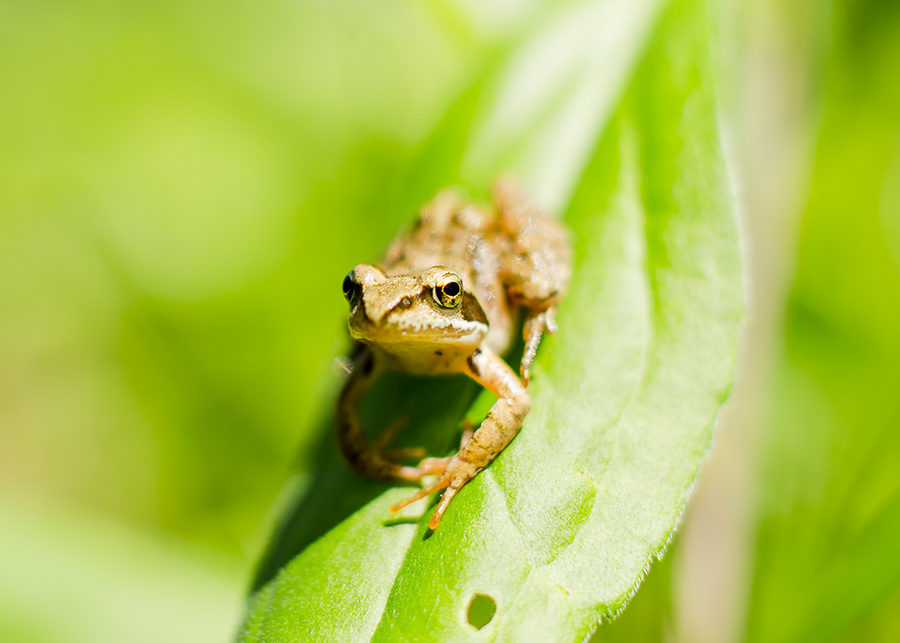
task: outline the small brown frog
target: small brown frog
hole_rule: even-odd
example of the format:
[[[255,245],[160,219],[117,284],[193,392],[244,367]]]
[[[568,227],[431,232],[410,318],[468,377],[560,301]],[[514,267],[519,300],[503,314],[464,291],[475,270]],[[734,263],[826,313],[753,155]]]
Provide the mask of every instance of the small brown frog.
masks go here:
[[[526,390],[532,365],[543,333],[556,331],[554,313],[570,277],[570,244],[566,230],[559,223],[544,216],[513,180],[503,179],[493,185],[494,208],[487,209],[464,201],[456,191],[443,191],[422,210],[412,229],[395,240],[381,265],[359,264],[345,277],[342,290],[350,305],[349,326],[352,337],[363,345],[339,399],[337,430],[342,455],[355,470],[370,477],[416,481],[427,475],[437,475],[433,482],[391,508],[393,512],[440,489],[446,489],[428,525],[435,530],[454,495],[483,469],[514,439],[532,405]],[[464,373],[499,397],[477,430],[466,429],[460,451],[451,457],[423,459],[417,467],[398,463],[401,458],[420,458],[426,454],[420,449],[387,449],[398,427],[390,428],[370,443],[364,435],[357,409],[366,388],[386,368],[421,374]],[[510,346],[514,313],[525,308],[524,336],[525,346],[518,376],[500,356]]]

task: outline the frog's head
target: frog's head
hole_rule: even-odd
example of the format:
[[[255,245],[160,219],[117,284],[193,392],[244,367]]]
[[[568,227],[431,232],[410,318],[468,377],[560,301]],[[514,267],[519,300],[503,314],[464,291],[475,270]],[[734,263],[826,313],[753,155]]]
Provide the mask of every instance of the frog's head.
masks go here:
[[[417,274],[388,276],[378,267],[367,264],[359,264],[344,279],[343,292],[350,305],[349,326],[352,337],[361,342],[377,346],[391,353],[400,354],[446,350],[470,351],[479,346],[488,331],[488,322],[483,310],[474,296],[465,290],[461,277],[446,266],[436,266]]]

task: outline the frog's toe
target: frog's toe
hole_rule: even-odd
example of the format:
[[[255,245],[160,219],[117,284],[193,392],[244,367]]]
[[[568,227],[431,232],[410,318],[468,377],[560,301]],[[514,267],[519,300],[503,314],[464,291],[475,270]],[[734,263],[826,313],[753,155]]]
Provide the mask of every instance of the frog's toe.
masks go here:
[[[425,471],[431,468],[435,473],[440,466],[440,474],[434,481],[390,508],[391,513],[395,513],[404,507],[441,489],[445,489],[438,505],[429,522],[429,529],[436,529],[454,496],[464,485],[476,475],[479,469],[459,459],[460,458],[431,458],[424,460],[420,465],[420,470]]]
[[[427,458],[423,460],[417,468],[406,468],[412,469],[411,473],[418,479],[427,475],[431,475],[438,474],[439,477],[432,483],[420,489],[410,496],[392,506],[390,512],[395,513],[404,507],[450,484],[450,478],[444,474],[447,466],[452,458],[448,457],[444,458]]]
[[[435,483],[435,490],[445,488],[437,507],[434,512],[429,522],[429,528],[434,531],[438,526],[444,514],[457,493],[468,481],[472,479],[473,475],[468,472],[460,472],[446,471]]]
[[[530,382],[530,370],[529,366],[523,362],[520,368],[520,379],[523,385],[523,386],[527,388]]]
[[[391,514],[395,514],[403,508],[429,495],[436,489],[431,488],[435,485],[430,485],[421,489],[420,489],[413,494],[407,497],[391,506],[389,510]]]
[[[395,465],[392,475],[393,478],[409,482],[419,482],[424,474],[419,467],[414,467],[402,465]]]
[[[451,460],[451,457],[437,458],[432,457],[430,458],[426,458],[420,462],[419,467],[423,472],[423,475],[427,475],[442,474]]]
[[[417,467],[408,466],[392,463],[392,473],[393,477],[407,481],[416,482],[420,481],[423,477],[442,473],[451,458],[424,458]],[[394,455],[398,453],[403,457],[421,457],[425,453],[424,449],[413,447],[413,448],[382,452],[382,455],[386,458]]]
[[[442,496],[437,508],[433,514],[429,522],[429,528],[434,531],[438,526],[451,501],[462,485],[456,486],[451,485],[447,487]]]

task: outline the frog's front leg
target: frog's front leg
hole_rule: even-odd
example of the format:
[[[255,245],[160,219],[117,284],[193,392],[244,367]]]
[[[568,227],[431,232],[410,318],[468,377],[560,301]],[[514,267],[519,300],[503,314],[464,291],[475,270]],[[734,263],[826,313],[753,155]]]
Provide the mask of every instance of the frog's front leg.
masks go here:
[[[525,343],[524,349],[520,364],[520,375],[523,383],[527,388],[530,378],[530,368],[535,358],[540,343],[544,333],[554,334],[557,329],[555,318],[555,307],[551,307],[545,310],[536,311],[530,310],[527,314],[523,327],[523,336]]]
[[[365,350],[359,357],[341,393],[338,406],[336,425],[340,450],[344,458],[353,469],[368,477],[387,479],[419,480],[424,475],[421,468],[407,466],[394,462],[392,458],[420,455],[419,450],[398,450],[390,451],[385,448],[395,432],[395,428],[388,428],[383,436],[370,443],[366,439],[358,413],[358,408],[364,393],[381,371],[374,356],[370,350]]]
[[[432,458],[423,462],[421,468],[439,474],[435,481],[392,507],[391,512],[395,512],[403,507],[440,489],[446,489],[429,523],[431,530],[436,528],[451,501],[458,491],[492,461],[505,448],[518,432],[531,406],[530,399],[520,379],[500,357],[486,349],[478,349],[465,361],[465,372],[496,395],[498,399],[480,426],[465,443],[457,454],[448,458],[438,459]]]

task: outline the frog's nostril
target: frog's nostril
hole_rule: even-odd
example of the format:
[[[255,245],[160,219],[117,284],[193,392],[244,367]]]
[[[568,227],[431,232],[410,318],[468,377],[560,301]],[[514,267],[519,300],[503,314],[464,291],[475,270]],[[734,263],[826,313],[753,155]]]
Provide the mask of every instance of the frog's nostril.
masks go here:
[[[497,608],[496,602],[492,597],[482,594],[476,593],[472,598],[469,604],[467,612],[467,618],[469,623],[479,630],[489,624],[492,620],[496,612]]]

